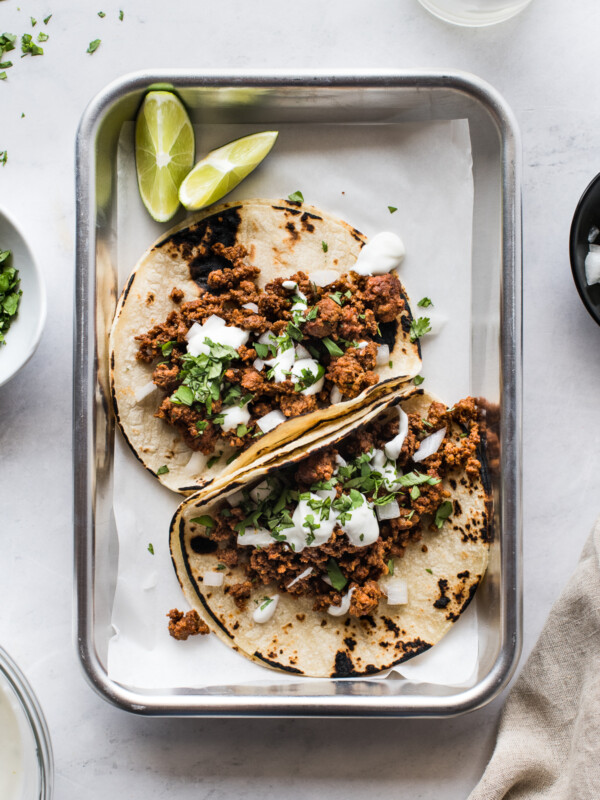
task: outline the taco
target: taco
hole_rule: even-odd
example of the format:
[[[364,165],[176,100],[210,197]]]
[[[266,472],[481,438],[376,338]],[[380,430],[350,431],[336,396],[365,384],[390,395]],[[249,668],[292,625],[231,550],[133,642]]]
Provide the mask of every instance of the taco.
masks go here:
[[[115,416],[129,444],[145,466],[170,488],[186,494],[222,474],[235,472],[268,459],[274,448],[293,442],[306,431],[318,432],[372,399],[392,391],[417,374],[421,366],[419,343],[411,333],[411,313],[407,295],[393,268],[403,259],[402,242],[392,234],[380,234],[365,248],[366,238],[347,223],[297,202],[255,200],[227,204],[202,214],[163,236],[140,260],[119,300],[111,333],[111,380]]]
[[[409,397],[403,395],[352,414],[340,428],[306,449],[299,449],[286,460],[239,476],[229,486],[222,480],[182,502],[171,524],[171,553],[176,573],[189,604],[220,639],[251,659],[279,670],[306,676],[348,677],[375,674],[425,651],[440,640],[467,607],[487,568],[490,535],[488,500],[481,460],[479,410],[471,397],[448,408],[420,390]]]

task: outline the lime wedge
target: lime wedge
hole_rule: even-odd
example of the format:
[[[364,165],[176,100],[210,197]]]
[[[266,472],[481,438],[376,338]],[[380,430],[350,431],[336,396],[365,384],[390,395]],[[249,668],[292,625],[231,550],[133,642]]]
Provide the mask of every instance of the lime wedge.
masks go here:
[[[152,91],[146,95],[137,117],[135,139],[136,164],[139,190],[143,202],[150,214],[156,221],[164,222],[170,219],[178,209],[179,203],[178,191],[181,183],[193,165],[194,159],[194,132],[187,113],[182,103],[174,94],[164,91]]]
[[[278,135],[278,131],[265,131],[238,139],[210,152],[205,158],[198,162],[182,183],[179,190],[179,199],[187,210],[198,210],[219,200],[236,186],[261,163],[273,146]]]

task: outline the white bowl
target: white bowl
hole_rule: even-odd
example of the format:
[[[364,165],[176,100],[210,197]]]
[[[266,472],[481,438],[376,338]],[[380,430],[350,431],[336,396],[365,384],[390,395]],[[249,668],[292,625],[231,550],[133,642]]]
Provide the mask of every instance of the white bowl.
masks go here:
[[[0,251],[7,250],[12,251],[12,265],[19,271],[20,287],[23,293],[20,302],[18,312],[6,335],[6,343],[0,346],[0,387],[12,378],[34,353],[40,340],[46,317],[46,298],[42,276],[26,241],[16,224],[4,211],[0,208]]]

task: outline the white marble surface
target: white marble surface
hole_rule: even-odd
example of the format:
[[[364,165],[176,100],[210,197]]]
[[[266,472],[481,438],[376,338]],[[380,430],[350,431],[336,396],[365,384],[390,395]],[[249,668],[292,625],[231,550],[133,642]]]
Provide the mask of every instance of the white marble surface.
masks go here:
[[[44,57],[16,59],[8,80],[0,85],[0,150],[8,149],[8,164],[0,169],[0,201],[20,222],[45,271],[50,309],[45,334],[36,356],[12,382],[0,389],[0,642],[19,661],[42,701],[54,740],[57,797],[65,800],[189,798],[303,798],[325,794],[333,800],[366,796],[463,799],[478,779],[493,747],[501,699],[473,714],[450,721],[308,721],[165,720],[136,718],[109,706],[91,691],[81,675],[72,640],[71,421],[71,344],[74,231],[73,149],[77,123],[87,101],[112,78],[139,68],[197,67],[385,68],[448,67],[468,70],[491,82],[507,98],[521,125],[524,149],[524,514],[525,654],[531,649],[550,607],[568,578],[599,508],[600,450],[597,446],[597,399],[600,394],[599,331],[581,304],[571,281],[567,244],[572,211],[583,188],[599,168],[598,105],[594,103],[600,9],[594,0],[535,0],[521,16],[496,28],[472,30],[454,28],[432,18],[413,0],[378,0],[376,4],[350,0],[261,1],[143,0],[0,0],[0,29],[22,33],[30,30],[29,18],[53,13]],[[90,40],[101,37],[102,47],[92,56],[84,53]]]

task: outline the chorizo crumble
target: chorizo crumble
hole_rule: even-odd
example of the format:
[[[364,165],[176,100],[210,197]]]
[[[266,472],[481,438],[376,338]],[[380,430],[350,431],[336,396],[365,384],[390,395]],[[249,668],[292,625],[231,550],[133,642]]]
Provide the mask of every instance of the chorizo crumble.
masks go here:
[[[480,414],[474,398],[465,398],[449,409],[439,402],[431,403],[425,419],[414,413],[408,414],[408,431],[397,460],[378,467],[372,463],[377,453],[399,433],[398,414],[392,409],[358,429],[335,445],[312,454],[292,468],[282,469],[253,489],[237,493],[211,517],[203,517],[204,531],[197,531],[203,542],[207,536],[218,546],[218,560],[229,567],[244,566],[245,580],[225,587],[239,608],[245,608],[253,590],[261,585],[275,584],[278,591],[314,597],[314,611],[326,611],[330,605],[340,606],[343,594],[351,591],[349,614],[360,618],[374,612],[383,593],[378,580],[393,571],[393,558],[402,558],[408,545],[421,539],[423,529],[440,529],[453,510],[441,482],[450,470],[460,468],[470,483],[480,478],[480,466],[476,450],[480,441]],[[317,520],[348,508],[351,500],[360,493],[374,509],[395,499],[399,507],[399,517],[379,521],[379,536],[371,545],[353,546],[338,521],[328,541],[317,546],[306,546],[298,553],[285,540],[285,529],[291,527],[291,516],[300,499],[320,490],[323,500],[312,505]],[[445,426],[446,433],[437,451],[418,463],[413,460],[422,440]],[[244,545],[243,536],[249,527],[270,529],[273,542],[263,547]]]
[[[352,399],[379,380],[376,368],[378,342],[382,341],[379,324],[396,321],[405,308],[402,287],[396,275],[362,276],[350,271],[325,287],[316,286],[302,270],[286,279],[277,278],[261,289],[256,284],[260,269],[246,262],[247,252],[242,246],[226,247],[219,243],[212,245],[212,252],[233,266],[212,271],[197,299],[183,303],[183,292],[174,286],[169,296],[176,305],[164,321],[138,337],[137,359],[150,364],[160,358],[153,372],[153,382],[166,394],[155,415],[178,429],[190,449],[211,456],[221,443],[242,451],[263,434],[256,422],[275,409],[289,419],[331,405],[333,389],[341,400]],[[249,341],[236,349],[211,342],[209,355],[192,356],[188,353],[186,336],[194,323],[201,325],[213,316],[248,333]],[[289,369],[277,382],[268,361],[287,349],[301,346],[305,352],[295,358],[311,358],[318,364],[318,372],[304,371],[301,378],[291,376]],[[223,409],[234,405],[249,411],[249,421],[224,431]],[[323,379],[321,388],[313,393],[304,391]]]

